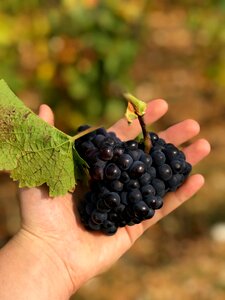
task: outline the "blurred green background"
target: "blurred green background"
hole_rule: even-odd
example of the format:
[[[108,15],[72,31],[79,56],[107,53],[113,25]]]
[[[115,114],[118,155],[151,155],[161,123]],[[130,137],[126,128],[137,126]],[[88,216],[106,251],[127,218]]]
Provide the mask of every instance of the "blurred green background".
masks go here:
[[[73,132],[78,125],[86,122],[96,125],[108,126],[123,115],[125,105],[120,98],[121,92],[128,90],[145,101],[157,98],[167,99],[170,108],[168,113],[154,125],[154,130],[161,130],[186,118],[194,118],[200,122],[202,131],[201,136],[207,138],[212,146],[212,154],[192,171],[201,172],[206,176],[206,186],[187,203],[144,234],[126,255],[105,274],[92,280],[81,288],[74,299],[113,300],[193,300],[221,300],[225,298],[225,160],[224,152],[225,142],[225,15],[225,0],[178,1],[116,0],[101,1],[95,0],[28,0],[0,0],[0,78],[4,78],[21,99],[36,112],[41,103],[47,103],[52,107],[56,115],[56,126],[68,133]],[[4,244],[18,229],[20,220],[17,199],[17,186],[3,173],[0,177],[0,246]]]

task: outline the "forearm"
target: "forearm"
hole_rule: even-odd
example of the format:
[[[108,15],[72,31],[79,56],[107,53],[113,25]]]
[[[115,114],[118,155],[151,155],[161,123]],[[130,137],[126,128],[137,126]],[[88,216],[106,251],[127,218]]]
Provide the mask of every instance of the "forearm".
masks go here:
[[[6,245],[0,251],[0,299],[3,300],[23,300],[27,299],[32,300],[47,300],[51,299],[58,300],[68,300],[73,292],[73,288],[70,282],[69,274],[64,271],[65,267],[61,261],[50,247],[46,249],[46,245],[44,245],[36,238],[30,238],[29,233],[27,234],[21,231]]]

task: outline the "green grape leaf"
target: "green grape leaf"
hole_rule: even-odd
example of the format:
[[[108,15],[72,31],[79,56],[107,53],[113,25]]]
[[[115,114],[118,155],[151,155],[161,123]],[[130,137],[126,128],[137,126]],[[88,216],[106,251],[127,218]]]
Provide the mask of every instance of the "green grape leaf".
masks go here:
[[[73,192],[78,179],[82,176],[87,165],[77,152],[74,146],[74,141],[77,137],[70,137],[56,128],[50,125],[40,118],[24,105],[10,89],[4,80],[0,80],[0,170],[5,170],[10,171],[11,177],[14,181],[19,181],[19,187],[34,187],[39,186],[45,183],[49,186],[49,195],[53,197],[66,194],[69,191]]]
[[[147,105],[146,103],[138,99],[132,95],[128,93],[126,93],[125,92],[124,97],[128,102],[127,110],[126,111],[125,116],[129,124],[130,124],[136,119],[144,115],[146,111]]]

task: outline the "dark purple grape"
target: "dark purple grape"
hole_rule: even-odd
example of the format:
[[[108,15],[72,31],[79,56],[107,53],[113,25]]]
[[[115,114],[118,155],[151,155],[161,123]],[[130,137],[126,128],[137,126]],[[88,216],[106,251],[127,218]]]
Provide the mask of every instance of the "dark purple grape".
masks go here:
[[[133,159],[135,161],[139,160],[143,152],[142,150],[138,149],[136,150],[128,150],[128,153]]]
[[[159,138],[157,134],[152,132],[149,133],[152,143],[154,144]]]
[[[148,214],[144,216],[144,218],[145,220],[150,219],[154,216],[155,212],[155,210],[153,208],[149,207]]]
[[[123,190],[124,186],[124,185],[121,181],[117,180],[115,180],[111,182],[110,186],[113,191],[119,192]]]
[[[126,147],[130,150],[137,150],[138,148],[138,142],[134,140],[130,140],[130,141],[125,142],[125,147]]]
[[[104,177],[104,172],[105,162],[104,162],[100,160],[98,160],[93,166],[90,170],[90,173],[91,177],[95,180],[102,180]]]
[[[96,224],[102,224],[107,218],[107,213],[104,213],[97,210],[94,210],[91,215],[91,217],[92,221]]]
[[[135,161],[130,168],[130,176],[134,178],[137,178],[141,176],[145,171],[145,166],[143,162],[139,161]]]
[[[125,149],[123,146],[119,145],[118,145],[114,147],[114,155],[113,158],[115,162],[123,153],[124,153]]]
[[[114,208],[118,206],[119,206],[120,202],[120,196],[117,194],[119,193],[111,192],[106,194],[103,197],[103,198],[105,205],[109,207],[110,208]]]
[[[125,172],[122,172],[120,177],[120,181],[125,184],[129,182],[130,180],[130,178],[127,172],[123,171]]]
[[[114,223],[117,222],[119,217],[117,213],[115,212],[110,212],[108,216],[108,220],[114,222]]]
[[[82,142],[80,146],[82,152],[83,150],[84,153],[84,155],[87,150],[91,150],[96,149],[94,145],[91,141],[84,141],[86,142]]]
[[[92,126],[88,125],[84,124],[86,125],[82,125],[78,127],[77,132],[81,132],[86,130],[90,128]]]
[[[183,181],[184,177],[183,175],[178,173],[178,174],[173,175],[170,180],[168,180],[167,184],[170,189],[170,191],[175,191],[180,185]]]
[[[158,170],[158,173],[161,179],[163,179],[165,181],[169,180],[171,178],[173,173],[172,174],[172,170],[171,168],[168,164],[164,164],[158,167],[160,168],[156,169]]]
[[[118,168],[116,164],[112,163],[108,164],[105,168],[105,175],[106,179],[111,180],[115,180],[120,178],[121,172],[119,168]]]
[[[154,162],[154,164],[159,166],[164,164],[166,160],[166,156],[165,155],[162,151],[158,150],[154,150],[156,151],[153,151],[151,155]]]
[[[147,204],[143,201],[139,201],[139,202],[134,203],[133,208],[134,213],[137,218],[141,218],[143,219],[147,216],[149,212],[149,208]]]
[[[132,157],[128,154],[122,154],[117,160],[117,164],[121,170],[128,170],[132,164],[133,162],[133,161]]]
[[[146,185],[141,188],[142,195],[144,198],[144,199],[150,195],[155,195],[156,191],[154,187],[153,186],[149,184],[150,185]]]
[[[124,210],[126,208],[125,204],[121,203],[120,204],[120,205],[114,208],[115,212],[119,214],[121,214]]]
[[[186,160],[186,158],[185,154],[181,151],[179,151],[177,158],[182,160]]]
[[[151,195],[150,196],[144,199],[144,200],[148,206],[155,210],[158,209],[160,209],[161,208],[163,204],[163,200],[160,196],[154,195],[155,196]]]
[[[162,197],[165,195],[165,185],[164,181],[161,180],[157,178],[155,178],[152,180],[152,184],[155,189],[157,194]]]
[[[125,185],[126,189],[126,190],[135,189],[141,188],[140,187],[140,185],[138,180],[132,179]]]
[[[173,160],[170,162],[171,169],[172,167],[173,172],[178,173],[182,173],[184,170],[186,165],[184,160],[180,160],[177,159]]]
[[[112,137],[108,136],[107,136],[104,141],[104,145],[113,147],[114,145],[115,147],[115,143],[116,143],[114,139]]]
[[[99,152],[97,148],[92,148],[94,149],[88,149],[85,153],[85,158],[89,165],[90,163],[92,164],[96,163],[98,160],[98,156]]]
[[[105,146],[101,147],[99,155],[100,159],[107,161],[112,159],[114,153],[113,152],[113,147],[109,146],[107,146],[103,145]]]
[[[93,222],[91,218],[88,220],[88,228],[95,231],[99,231],[101,229],[101,225],[99,224],[95,224],[97,223]]]
[[[149,154],[143,153],[142,154],[140,158],[140,162],[141,160],[146,166],[150,167],[152,163],[152,158]]]
[[[85,206],[85,210],[88,215],[91,215],[93,211],[94,211],[96,207],[94,206],[96,205],[91,202],[88,202],[88,200]]]
[[[100,198],[97,203],[97,207],[98,211],[100,211],[104,213],[106,213],[110,211],[110,208],[107,206],[102,198]]]
[[[106,136],[107,134],[107,132],[105,128],[99,128],[96,130],[96,134],[100,134]]]
[[[151,175],[147,172],[142,175],[141,176],[139,179],[140,184],[143,186],[149,184],[151,179]]]
[[[159,146],[165,146],[166,144],[165,140],[161,138],[158,138],[157,142],[156,140],[156,145]]]
[[[191,164],[187,162],[186,163],[185,168],[183,174],[186,178],[187,174],[188,176],[190,172],[191,172],[192,168]]]
[[[178,148],[177,148],[172,144],[167,144],[165,149],[164,151],[169,161],[171,161],[178,158],[180,152]]]
[[[105,136],[101,134],[99,134],[95,136],[92,141],[95,146],[99,148],[100,148],[100,147],[102,143],[105,139]]]
[[[133,189],[129,191],[128,194],[127,198],[130,203],[138,202],[142,200],[142,195],[139,189]]]
[[[156,169],[153,167],[149,167],[151,168],[147,168],[148,173],[150,174],[151,178],[155,178],[156,176]]]
[[[103,233],[108,234],[106,235],[111,235],[115,234],[118,228],[115,224],[115,223],[109,220],[106,220],[102,225],[102,229]]]

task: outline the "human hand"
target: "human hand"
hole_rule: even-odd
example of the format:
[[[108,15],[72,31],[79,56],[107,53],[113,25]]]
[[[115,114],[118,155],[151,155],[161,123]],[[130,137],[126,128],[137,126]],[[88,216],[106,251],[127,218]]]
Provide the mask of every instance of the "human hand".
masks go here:
[[[163,208],[157,211],[152,219],[145,221],[138,225],[119,228],[116,234],[109,237],[99,233],[90,232],[84,229],[80,221],[76,206],[77,197],[76,192],[73,194],[69,193],[62,197],[49,198],[46,187],[27,189],[22,189],[20,197],[20,201],[22,224],[21,229],[18,234],[19,239],[34,242],[36,247],[41,252],[45,252],[52,260],[56,259],[60,268],[61,277],[65,279],[65,287],[70,290],[66,292],[72,294],[88,280],[104,271],[112,265],[122,254],[126,252],[143,232],[191,197],[202,187],[204,180],[200,174],[196,174],[189,177],[185,184],[175,192],[167,194]],[[160,133],[160,137],[178,146],[187,141],[198,134],[200,129],[198,123],[192,120],[186,120],[175,125]],[[199,139],[183,149],[189,163],[194,165],[203,159],[210,151],[209,143],[203,139]],[[115,132],[122,140],[135,138],[140,131],[139,125],[135,122],[128,128],[126,120],[120,120],[108,130]],[[167,105],[165,101],[161,100],[155,100],[149,103],[145,117],[145,123],[150,124],[157,120],[167,112]],[[53,113],[47,105],[41,106],[39,116],[46,121],[53,125],[54,120]],[[54,274],[52,274],[54,280]]]

